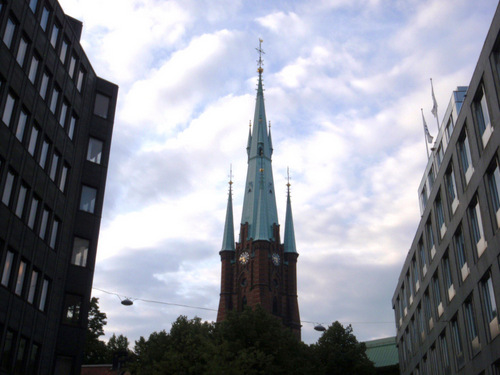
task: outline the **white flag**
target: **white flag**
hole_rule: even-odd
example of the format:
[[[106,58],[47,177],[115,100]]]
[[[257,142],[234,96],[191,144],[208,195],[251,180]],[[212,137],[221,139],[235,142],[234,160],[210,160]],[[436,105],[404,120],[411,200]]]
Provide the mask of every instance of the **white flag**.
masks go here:
[[[426,138],[428,143],[432,143],[433,141],[433,137],[431,136],[423,114],[423,110],[422,112],[422,116],[424,131]]]
[[[435,117],[437,118],[438,114],[437,112],[438,110],[438,105],[435,96],[433,88],[432,79],[431,80],[431,91],[432,95],[433,105],[431,112],[434,116]]]

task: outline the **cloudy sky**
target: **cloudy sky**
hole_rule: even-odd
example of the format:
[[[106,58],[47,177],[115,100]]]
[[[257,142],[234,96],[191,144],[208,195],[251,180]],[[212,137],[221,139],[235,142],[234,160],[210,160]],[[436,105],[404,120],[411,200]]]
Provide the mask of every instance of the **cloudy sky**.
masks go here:
[[[94,283],[95,288],[137,299],[132,307],[121,306],[118,296],[93,290],[108,318],[105,335],[124,334],[132,341],[166,328],[181,314],[213,321],[216,317],[220,288],[220,254],[228,189],[229,167],[233,167],[235,227],[238,235],[246,172],[246,147],[249,120],[254,116],[258,38],[264,39],[264,77],[267,118],[272,122],[274,175],[280,224],[284,227],[287,165],[291,172],[292,201],[298,253],[298,292],[304,342],[314,343],[319,336],[312,323],[351,322],[359,341],[396,335],[391,300],[401,268],[419,222],[417,189],[427,161],[420,111],[422,107],[432,134],[437,134],[437,124],[430,111],[432,107],[430,80],[432,76],[440,115],[444,113],[452,91],[459,85],[468,85],[498,2],[494,0],[336,0],[326,1],[160,0],[59,0],[66,13],[84,22],[82,44],[98,75],[120,86]],[[204,310],[149,302],[140,299],[200,307]]]

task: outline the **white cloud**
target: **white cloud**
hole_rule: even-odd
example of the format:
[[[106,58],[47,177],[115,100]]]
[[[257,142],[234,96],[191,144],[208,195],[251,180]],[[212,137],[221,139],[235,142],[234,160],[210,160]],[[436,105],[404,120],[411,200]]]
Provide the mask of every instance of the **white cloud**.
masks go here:
[[[265,39],[265,89],[267,117],[272,123],[274,173],[279,214],[283,226],[285,202],[286,166],[291,166],[292,201],[299,258],[299,300],[302,319],[327,324],[337,319],[346,322],[374,321],[378,324],[354,324],[355,334],[363,340],[394,334],[393,316],[390,303],[400,268],[414,235],[419,217],[416,191],[426,162],[420,110],[423,106],[432,133],[437,132],[429,114],[431,103],[429,78],[433,76],[435,90],[442,114],[454,87],[468,83],[495,7],[489,0],[451,2],[442,0],[386,2],[375,0],[277,3],[268,1],[251,7],[242,2],[187,2],[143,0],[61,0],[66,13],[84,21],[83,44],[98,74],[121,85],[116,119],[106,199],[94,286],[135,297],[216,309],[219,296],[219,256],[227,197],[229,163],[233,164],[234,217],[238,235],[245,175],[248,120],[253,118],[257,37]],[[168,327],[180,313],[214,320],[215,312],[138,302],[129,310],[124,310],[116,297],[101,293],[101,308],[108,313],[108,332],[127,334],[131,340]],[[310,324],[303,324],[303,338],[309,343],[318,339]]]

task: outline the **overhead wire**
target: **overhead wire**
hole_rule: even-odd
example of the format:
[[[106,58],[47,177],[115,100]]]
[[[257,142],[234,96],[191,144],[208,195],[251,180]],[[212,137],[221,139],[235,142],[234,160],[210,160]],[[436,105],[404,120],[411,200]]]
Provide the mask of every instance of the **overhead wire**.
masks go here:
[[[135,301],[143,301],[141,302],[160,304],[164,305],[181,307],[211,311],[217,311],[219,310],[205,307],[203,307],[183,304],[173,303],[162,301],[153,300],[140,298],[130,297],[125,296],[127,295],[122,295],[115,292],[111,292],[97,287],[93,287],[91,288],[104,293],[112,295],[116,295],[121,301],[121,297],[129,298]],[[395,322],[383,321],[374,321],[370,322],[340,322],[343,324],[392,324]],[[305,320],[301,320],[301,323],[319,324],[321,323]]]

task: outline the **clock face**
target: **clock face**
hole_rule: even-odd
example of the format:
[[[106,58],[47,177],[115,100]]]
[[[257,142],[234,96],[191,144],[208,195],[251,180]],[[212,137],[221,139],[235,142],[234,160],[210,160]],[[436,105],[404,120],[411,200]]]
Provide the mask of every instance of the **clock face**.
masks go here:
[[[246,252],[242,252],[239,257],[239,262],[244,265],[248,263],[249,259],[249,253],[245,251]]]
[[[279,254],[275,253],[273,253],[272,256],[272,261],[275,266],[278,266],[280,263],[280,258]]]

